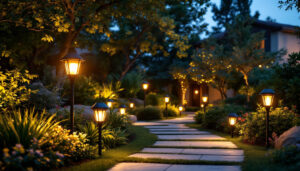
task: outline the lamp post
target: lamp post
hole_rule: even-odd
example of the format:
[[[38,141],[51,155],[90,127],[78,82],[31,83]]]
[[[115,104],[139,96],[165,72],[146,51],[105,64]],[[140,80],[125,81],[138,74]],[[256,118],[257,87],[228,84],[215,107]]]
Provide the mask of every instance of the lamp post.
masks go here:
[[[99,140],[98,143],[98,154],[101,155],[102,155],[102,145],[101,143],[102,125],[105,119],[106,115],[106,111],[108,108],[108,106],[104,103],[95,103],[92,107],[93,112],[94,110],[95,119],[98,125]]]
[[[269,145],[269,114],[271,106],[272,106],[275,93],[274,90],[270,89],[265,89],[261,91],[260,94],[262,97],[263,105],[266,109],[266,146],[268,149]]]
[[[123,104],[124,105],[120,105],[119,110],[121,115],[125,115],[126,114],[126,110],[127,106]]]
[[[129,106],[132,110],[134,108],[135,104],[132,102],[130,102]]]
[[[107,106],[110,108],[112,108],[113,104],[114,101],[112,99],[108,99],[107,102]]]
[[[204,109],[204,114],[206,111],[206,106],[208,102],[208,95],[203,95],[202,97],[202,101],[204,105],[203,107]]]
[[[144,81],[142,85],[142,87],[144,91],[144,109],[146,105],[146,92],[149,86],[149,83],[146,81]]]
[[[233,139],[233,134],[234,126],[236,123],[236,122],[238,115],[235,113],[230,113],[228,116],[229,125],[231,126],[231,136]]]
[[[166,111],[166,118],[168,118],[168,113],[167,106],[170,100],[169,94],[168,96],[167,94],[165,97]]]
[[[75,48],[71,48],[69,51],[69,53],[62,59],[61,60],[65,65],[66,74],[69,76],[71,88],[71,92],[70,109],[70,125],[71,133],[73,133],[74,129],[74,82],[76,75],[78,75],[81,63],[84,61],[82,57],[76,53],[76,52]]]
[[[179,106],[180,115],[181,117],[181,113],[183,110],[184,109],[182,105]]]

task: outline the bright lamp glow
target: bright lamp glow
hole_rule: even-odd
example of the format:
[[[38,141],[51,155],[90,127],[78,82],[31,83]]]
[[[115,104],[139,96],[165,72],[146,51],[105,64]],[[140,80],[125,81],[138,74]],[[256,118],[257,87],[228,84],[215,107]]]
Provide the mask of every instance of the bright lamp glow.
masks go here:
[[[179,111],[183,111],[183,107],[181,106],[179,106]]]
[[[107,105],[110,109],[112,106],[112,102],[107,102]]]
[[[95,120],[98,122],[103,122],[105,120],[106,112],[105,110],[98,109],[94,111],[95,116]]]
[[[134,103],[131,102],[129,106],[131,107],[129,108],[134,108]]]
[[[229,117],[229,124],[233,126],[234,124],[235,126],[236,121],[236,117]]]
[[[203,103],[207,103],[208,99],[208,96],[203,96],[202,99]]]
[[[120,108],[120,114],[125,114],[126,113],[126,109],[124,108]]]
[[[200,93],[198,92],[200,91],[196,90],[194,92],[196,95]]]
[[[201,108],[205,107],[204,106],[204,104],[201,104]]]
[[[65,60],[65,64],[66,74],[69,75],[77,75],[79,73],[80,63],[81,65],[81,60],[77,59],[68,59],[70,60]]]
[[[143,89],[146,90],[148,89],[148,83],[143,83]]]
[[[272,89],[265,89],[261,91],[260,95],[262,96],[263,106],[267,107],[271,107],[272,106],[275,93]]]
[[[170,98],[166,96],[165,99],[165,103],[169,103],[170,99]]]

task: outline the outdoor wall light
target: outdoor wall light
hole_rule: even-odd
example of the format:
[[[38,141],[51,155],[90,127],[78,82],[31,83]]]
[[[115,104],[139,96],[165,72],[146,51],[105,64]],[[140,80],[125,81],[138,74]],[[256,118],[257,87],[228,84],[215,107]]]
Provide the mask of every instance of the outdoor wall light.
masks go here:
[[[199,90],[194,90],[194,94],[198,95],[199,94]]]
[[[269,145],[269,115],[271,106],[272,106],[275,94],[274,90],[270,89],[265,89],[261,91],[260,94],[262,97],[263,105],[266,109],[266,146],[268,149]]]
[[[101,135],[102,133],[102,125],[105,119],[106,115],[106,111],[108,108],[108,106],[104,103],[95,103],[92,107],[93,112],[94,110],[95,119],[98,125],[99,140],[98,143],[98,154],[101,155],[102,153]]]
[[[235,113],[230,113],[228,116],[229,125],[231,126],[231,136],[233,139],[233,132],[234,126],[236,123],[238,115]]]
[[[146,105],[146,96],[147,90],[149,87],[149,83],[146,81],[145,80],[142,84],[142,87],[144,91],[144,109]]]
[[[170,102],[170,98],[169,95],[166,95],[164,99],[165,101],[166,107],[165,111],[166,109],[166,118],[168,118],[168,111],[167,107],[169,102]]]
[[[75,48],[70,48],[69,53],[62,59],[61,60],[65,65],[66,74],[68,75],[70,79],[71,91],[70,110],[70,125],[71,133],[73,133],[74,129],[74,84],[75,76],[78,75],[81,63],[84,61],[82,57],[76,53],[76,52]]]
[[[125,105],[120,105],[119,110],[120,114],[122,115],[126,114],[126,110],[127,106]]]
[[[202,101],[204,106],[203,107],[205,113],[206,111],[206,106],[208,102],[208,94],[207,96],[206,94],[202,96]]]
[[[179,106],[180,115],[181,117],[181,113],[184,109],[182,105]]]
[[[129,106],[130,108],[134,108],[135,105],[132,101]]]
[[[108,99],[107,102],[107,106],[110,108],[112,108],[113,104],[114,101],[112,99]]]

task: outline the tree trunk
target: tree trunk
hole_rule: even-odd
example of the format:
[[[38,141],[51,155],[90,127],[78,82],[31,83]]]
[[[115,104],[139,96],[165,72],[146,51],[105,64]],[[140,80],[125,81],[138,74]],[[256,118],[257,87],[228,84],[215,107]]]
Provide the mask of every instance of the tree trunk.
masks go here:
[[[251,102],[250,101],[249,88],[248,75],[245,73],[243,73],[244,78],[246,86],[246,91],[247,99],[247,103]]]

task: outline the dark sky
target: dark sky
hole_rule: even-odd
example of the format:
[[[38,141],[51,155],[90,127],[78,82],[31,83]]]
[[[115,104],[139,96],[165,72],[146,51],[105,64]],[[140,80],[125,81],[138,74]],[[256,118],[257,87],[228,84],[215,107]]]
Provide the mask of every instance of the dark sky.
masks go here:
[[[253,15],[255,11],[259,11],[260,15],[259,19],[264,20],[269,16],[273,19],[275,19],[278,23],[294,25],[300,26],[300,15],[295,9],[286,11],[287,10],[278,8],[279,5],[278,0],[253,0],[253,2],[251,6],[251,12]],[[214,21],[212,20],[212,16],[211,9],[209,9],[205,17],[206,22],[210,24],[209,29],[213,25],[215,25]],[[210,1],[219,5],[221,0],[212,0]]]

